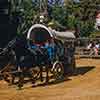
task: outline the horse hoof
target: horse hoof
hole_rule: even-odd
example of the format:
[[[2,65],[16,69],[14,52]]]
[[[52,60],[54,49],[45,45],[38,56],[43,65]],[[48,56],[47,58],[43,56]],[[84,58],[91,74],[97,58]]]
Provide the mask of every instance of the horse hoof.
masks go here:
[[[45,86],[48,85],[48,82],[45,82],[44,84]]]
[[[34,85],[35,83],[33,80],[32,84]]]
[[[49,81],[48,80],[44,83],[47,85],[48,85]]]
[[[37,86],[33,85],[31,87],[33,88]]]
[[[40,81],[43,82],[43,79]]]
[[[17,87],[16,91],[17,90],[22,90],[22,87]]]
[[[17,90],[22,90],[23,85],[18,85],[17,88]]]
[[[12,83],[9,83],[8,86],[12,86]]]

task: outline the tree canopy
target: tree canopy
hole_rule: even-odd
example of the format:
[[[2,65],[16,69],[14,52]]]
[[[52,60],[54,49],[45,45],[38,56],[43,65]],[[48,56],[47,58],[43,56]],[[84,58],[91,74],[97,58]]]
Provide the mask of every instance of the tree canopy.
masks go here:
[[[97,12],[97,6],[100,5],[100,0],[77,0],[79,1],[75,0],[19,0],[17,2],[13,2],[12,7],[13,7],[12,12],[17,8],[19,9],[23,9],[24,11],[20,13],[24,13],[22,14],[23,20],[21,26],[22,26],[24,30],[33,24],[37,22],[38,24],[39,22],[39,17],[41,12],[42,11],[42,12],[42,14],[44,9],[44,11],[47,10],[48,14],[46,17],[47,17],[46,23],[48,23],[53,20],[58,23],[59,23],[59,25],[66,27],[68,29],[76,29],[74,28],[78,27],[80,31],[80,35],[83,36],[88,36],[95,30],[94,28],[96,12]],[[44,7],[43,10],[42,10],[42,5]],[[10,0],[13,1],[17,1],[15,0]],[[41,1],[42,4],[40,4],[40,1]],[[20,28],[19,31],[21,28],[20,26]],[[21,2],[18,2],[19,1]]]

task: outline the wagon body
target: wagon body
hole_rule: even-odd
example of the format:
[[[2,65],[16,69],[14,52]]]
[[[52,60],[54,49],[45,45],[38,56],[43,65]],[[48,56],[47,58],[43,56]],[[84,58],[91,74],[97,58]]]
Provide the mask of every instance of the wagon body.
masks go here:
[[[65,72],[69,70],[69,72],[71,72],[75,69],[72,68],[75,68],[75,60],[74,56],[75,48],[74,42],[75,38],[74,31],[73,32],[69,31],[63,32],[59,32],[51,29],[41,24],[36,24],[32,26],[31,27],[28,32],[27,35],[27,39],[32,41],[30,42],[32,43],[28,42],[29,49],[30,48],[32,51],[32,44],[37,45],[40,47],[44,47],[42,46],[48,41],[52,41],[52,38],[55,46],[53,48],[56,50],[52,51],[52,54],[54,54],[54,58],[53,56],[54,61],[53,62],[57,61],[57,60],[61,62],[64,66]]]

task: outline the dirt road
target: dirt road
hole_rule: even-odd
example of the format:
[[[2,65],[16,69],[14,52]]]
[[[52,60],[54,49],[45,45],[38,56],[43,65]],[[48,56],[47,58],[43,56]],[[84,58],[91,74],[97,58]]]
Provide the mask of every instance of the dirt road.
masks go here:
[[[15,89],[17,88],[14,86],[7,86],[7,83],[3,81],[0,81],[0,100],[100,100],[100,59],[94,60],[96,59],[78,59],[77,61],[76,59],[77,67],[77,68],[74,74],[67,79],[63,82],[58,83],[54,84],[55,83],[43,86],[39,86],[32,88],[30,85],[24,86],[23,90],[19,91]]]

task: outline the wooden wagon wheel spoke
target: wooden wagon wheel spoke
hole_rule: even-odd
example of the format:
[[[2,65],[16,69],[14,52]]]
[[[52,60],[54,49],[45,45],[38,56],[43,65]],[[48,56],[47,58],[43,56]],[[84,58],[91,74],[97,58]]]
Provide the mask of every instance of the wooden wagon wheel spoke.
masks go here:
[[[64,69],[62,63],[58,61],[56,61],[53,65],[53,67],[52,72],[55,78],[55,79],[60,80],[64,79],[63,78],[64,73]]]
[[[12,84],[12,78],[13,80],[12,74],[11,74],[8,72],[3,72],[2,75],[4,80],[9,83]]]

